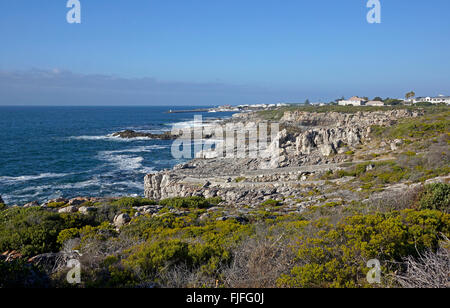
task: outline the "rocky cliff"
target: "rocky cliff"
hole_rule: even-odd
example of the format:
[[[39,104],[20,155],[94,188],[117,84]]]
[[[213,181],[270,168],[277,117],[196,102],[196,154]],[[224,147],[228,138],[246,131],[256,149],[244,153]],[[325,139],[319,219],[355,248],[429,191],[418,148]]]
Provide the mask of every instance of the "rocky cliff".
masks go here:
[[[286,112],[279,123],[282,128],[267,149],[270,158],[219,158],[211,151],[199,153],[195,159],[185,164],[176,166],[173,170],[150,174],[145,177],[145,197],[158,200],[173,197],[201,196],[208,197],[220,197],[228,203],[237,204],[250,204],[259,202],[269,199],[285,199],[302,193],[301,185],[307,183],[312,184],[307,181],[312,175],[328,172],[342,168],[342,163],[349,159],[346,153],[351,152],[370,140],[371,126],[376,125],[388,126],[395,124],[400,118],[415,117],[422,115],[418,111],[400,110],[392,110],[379,112],[362,112],[351,114],[332,112],[326,113]],[[233,119],[242,122],[258,120],[254,114],[246,114]]]

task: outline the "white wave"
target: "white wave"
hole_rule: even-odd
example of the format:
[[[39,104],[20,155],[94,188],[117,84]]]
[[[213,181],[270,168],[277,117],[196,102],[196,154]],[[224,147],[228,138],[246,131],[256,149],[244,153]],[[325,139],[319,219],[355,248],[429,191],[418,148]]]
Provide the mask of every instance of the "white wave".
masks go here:
[[[221,120],[213,120],[203,119],[201,122],[193,120],[170,123],[164,125],[171,126],[175,129],[180,129],[198,127],[208,127],[213,126]]]
[[[106,161],[114,165],[118,170],[125,171],[132,171],[145,173],[153,171],[153,167],[147,167],[143,166],[144,157],[138,156],[128,155],[112,153],[107,151],[98,153],[99,159]]]
[[[3,182],[7,184],[11,184],[30,181],[37,180],[45,178],[57,178],[64,177],[72,174],[70,173],[42,173],[38,175],[27,175],[15,177],[4,176],[0,177],[0,182]]]
[[[29,193],[37,194],[42,193],[46,190],[50,190],[54,188],[54,186],[52,185],[42,185],[40,186],[31,186],[18,190],[15,191],[15,194],[18,195],[23,195]]]
[[[96,140],[112,141],[119,142],[129,142],[143,140],[152,140],[151,138],[145,137],[126,138],[122,138],[118,136],[113,136],[113,134],[108,134],[110,135],[96,136],[73,136],[68,138],[71,140],[85,140],[89,141]]]
[[[111,155],[125,153],[138,153],[151,152],[154,150],[164,149],[169,148],[169,146],[157,145],[152,145],[148,146],[142,146],[124,149],[119,150],[105,151],[100,152],[100,155]]]
[[[103,186],[106,187],[113,187],[122,186],[134,188],[141,189],[143,189],[143,182],[125,181],[121,181],[119,182],[104,183]]]
[[[81,189],[94,186],[101,186],[99,179],[95,178],[89,180],[81,182],[72,183],[55,186],[54,188],[59,190],[60,189]]]

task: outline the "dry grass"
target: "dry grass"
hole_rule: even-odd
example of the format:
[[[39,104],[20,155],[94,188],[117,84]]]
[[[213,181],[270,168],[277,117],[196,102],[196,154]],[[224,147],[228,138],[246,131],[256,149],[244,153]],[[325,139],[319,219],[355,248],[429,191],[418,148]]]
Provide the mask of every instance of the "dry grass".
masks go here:
[[[450,240],[447,239],[436,252],[430,251],[423,253],[417,258],[407,257],[404,262],[406,269],[403,274],[395,276],[395,280],[402,288],[450,288]]]
[[[283,274],[289,273],[293,266],[293,262],[295,255],[290,242],[283,233],[271,234],[265,228],[261,228],[257,231],[257,235],[245,241],[233,251],[233,262],[221,271],[224,278],[224,286],[228,288],[273,288],[277,287],[277,280]]]

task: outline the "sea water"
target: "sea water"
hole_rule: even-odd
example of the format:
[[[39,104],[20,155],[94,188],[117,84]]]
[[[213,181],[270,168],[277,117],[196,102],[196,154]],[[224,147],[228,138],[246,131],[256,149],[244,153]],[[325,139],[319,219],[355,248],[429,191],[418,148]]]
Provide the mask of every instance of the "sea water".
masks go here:
[[[0,194],[7,204],[21,204],[36,200],[41,202],[58,197],[69,198],[79,196],[102,197],[144,195],[143,179],[146,174],[166,169],[183,162],[172,157],[171,152],[172,141],[143,138],[123,139],[112,137],[112,133],[128,129],[143,132],[159,133],[171,130],[174,124],[185,123],[189,126],[193,121],[195,113],[167,113],[168,110],[190,109],[188,107],[168,107],[0,107]],[[204,119],[230,117],[233,113],[203,113]]]

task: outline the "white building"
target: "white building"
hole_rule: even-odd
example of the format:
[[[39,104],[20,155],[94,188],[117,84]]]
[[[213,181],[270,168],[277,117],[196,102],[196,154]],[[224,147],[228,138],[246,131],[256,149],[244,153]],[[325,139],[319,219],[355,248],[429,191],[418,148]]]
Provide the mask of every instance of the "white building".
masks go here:
[[[360,98],[356,96],[354,96],[347,100],[342,100],[338,102],[338,105],[343,106],[364,106],[366,102],[366,100],[362,98]]]
[[[450,105],[450,96],[438,95],[440,96],[434,97],[418,97],[414,99],[413,98],[413,103],[429,102],[430,103],[435,104],[439,104],[444,103],[448,105]]]

